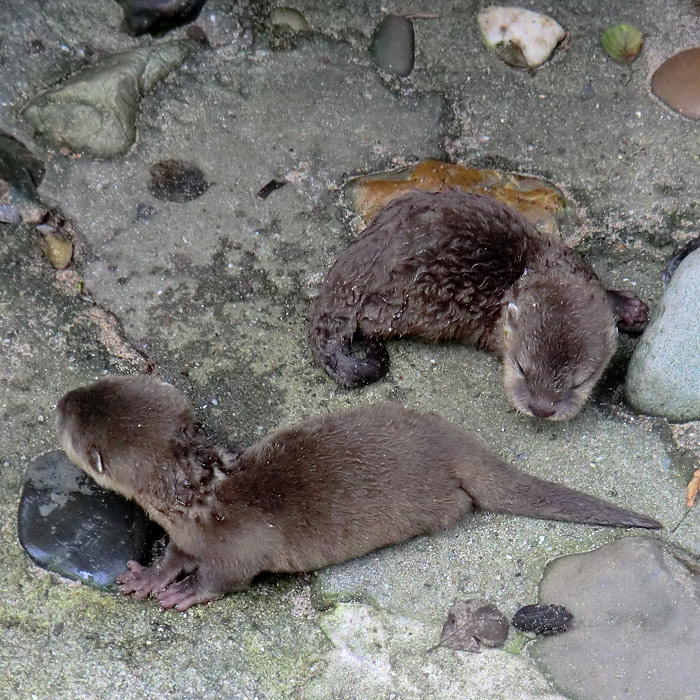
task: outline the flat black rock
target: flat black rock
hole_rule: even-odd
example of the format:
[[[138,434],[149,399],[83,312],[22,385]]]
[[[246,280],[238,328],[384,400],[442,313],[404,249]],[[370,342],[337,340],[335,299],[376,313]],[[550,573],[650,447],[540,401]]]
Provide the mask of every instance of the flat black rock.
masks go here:
[[[206,0],[117,0],[124,10],[123,29],[132,36],[139,36],[146,33],[154,35],[159,35],[195,20],[199,14]]]
[[[113,492],[102,489],[77,467],[71,463],[62,451],[53,451],[38,458],[29,465],[21,496],[18,515],[18,533],[20,543],[34,561],[41,567],[97,588],[116,590],[116,576],[126,571],[126,562],[130,559],[142,560],[149,549],[149,522],[141,508],[134,503]]]

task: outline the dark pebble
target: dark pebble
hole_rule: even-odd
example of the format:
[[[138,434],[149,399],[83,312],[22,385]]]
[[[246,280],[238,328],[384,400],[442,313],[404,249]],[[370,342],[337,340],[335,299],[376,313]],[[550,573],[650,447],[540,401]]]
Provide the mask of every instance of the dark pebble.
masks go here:
[[[139,36],[146,33],[154,34],[162,34],[168,31],[193,21],[197,18],[206,0],[117,0],[124,10],[123,29],[132,36]]]
[[[147,220],[153,217],[158,211],[153,207],[144,203],[137,204],[136,218],[142,220]]]
[[[33,201],[38,197],[37,188],[43,180],[45,169],[44,163],[31,153],[26,146],[10,135],[0,131],[0,177],[22,193],[26,197]]]
[[[20,543],[34,561],[41,567],[97,588],[116,590],[116,576],[126,571],[126,562],[130,559],[142,560],[149,550],[150,532],[148,520],[139,506],[115,493],[102,489],[77,467],[70,462],[62,451],[54,451],[39,457],[29,465],[21,495],[18,516],[18,533]]]
[[[287,184],[285,180],[276,180],[271,180],[259,190],[257,194],[258,198],[264,200],[273,192]]]
[[[407,76],[412,72],[414,64],[414,33],[412,21],[400,15],[389,14],[384,17],[375,30],[373,34],[369,51],[374,62],[381,70],[403,77]]]
[[[567,631],[573,618],[564,606],[551,604],[525,605],[516,612],[512,620],[513,626],[522,631],[543,635],[554,635]]]
[[[198,167],[184,161],[171,159],[154,164],[150,169],[151,179],[148,185],[149,189],[153,196],[161,200],[181,203],[193,200],[205,192],[209,185],[205,178],[203,173]]]

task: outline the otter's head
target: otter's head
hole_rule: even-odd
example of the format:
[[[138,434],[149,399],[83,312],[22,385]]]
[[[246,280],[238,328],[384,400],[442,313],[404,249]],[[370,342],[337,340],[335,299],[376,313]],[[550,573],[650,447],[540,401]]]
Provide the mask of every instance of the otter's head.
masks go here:
[[[128,498],[135,498],[148,489],[148,485],[153,482],[153,471],[173,462],[189,442],[195,430],[191,409],[183,395],[173,387],[149,376],[132,376],[128,377],[105,377],[91,385],[70,391],[62,397],[57,406],[57,432],[61,446],[72,461],[103,487],[117,491]]]
[[[557,421],[569,420],[579,412],[615,351],[617,343],[617,329],[612,309],[602,286],[570,279],[544,279],[533,275],[531,279],[523,277],[514,288],[513,300],[504,308],[504,379],[509,401],[517,410],[534,417]]]

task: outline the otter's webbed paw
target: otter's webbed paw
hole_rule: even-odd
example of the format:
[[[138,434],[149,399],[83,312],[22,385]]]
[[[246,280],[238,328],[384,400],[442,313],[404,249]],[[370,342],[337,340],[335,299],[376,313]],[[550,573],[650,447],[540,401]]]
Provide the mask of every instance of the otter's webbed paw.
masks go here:
[[[174,581],[179,572],[168,569],[164,569],[157,566],[145,567],[135,561],[131,560],[127,564],[129,571],[118,576],[116,580],[122,593],[133,596],[139,599],[143,599],[156,592],[164,588]]]
[[[648,306],[642,301],[631,291],[626,291],[608,290],[607,292],[617,323],[618,329],[623,332],[631,334],[635,334],[643,332],[648,323]]]
[[[205,586],[195,572],[185,578],[170,585],[154,594],[163,609],[174,608],[182,613],[194,604],[205,603],[219,598],[224,594],[219,591],[214,591]]]

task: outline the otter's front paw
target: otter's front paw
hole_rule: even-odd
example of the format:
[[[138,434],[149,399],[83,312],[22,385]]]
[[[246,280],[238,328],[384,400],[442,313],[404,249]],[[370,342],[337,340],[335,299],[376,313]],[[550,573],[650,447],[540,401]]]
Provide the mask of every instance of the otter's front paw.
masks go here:
[[[608,290],[608,297],[612,305],[618,327],[622,332],[634,334],[643,332],[648,323],[648,306],[642,301],[631,291],[624,291]]]
[[[116,580],[122,593],[133,596],[139,599],[145,598],[152,594],[165,588],[174,578],[171,572],[160,569],[156,566],[149,567],[145,567],[133,560],[131,560],[126,563],[129,571],[118,576]]]

